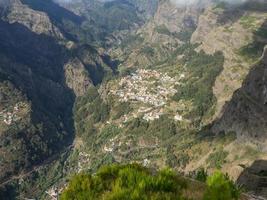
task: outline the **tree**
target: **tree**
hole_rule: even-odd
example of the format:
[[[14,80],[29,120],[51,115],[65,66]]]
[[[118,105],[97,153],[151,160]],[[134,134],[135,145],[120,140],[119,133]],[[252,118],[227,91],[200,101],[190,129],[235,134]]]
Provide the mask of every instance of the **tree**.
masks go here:
[[[196,173],[196,177],[195,175],[196,180],[203,182],[206,182],[207,180],[208,175],[207,171],[203,168],[199,169]]]
[[[236,186],[232,180],[230,180],[229,176],[222,173],[218,171],[216,171],[212,176],[208,177],[207,182],[207,189],[204,195],[204,196],[203,200],[238,200],[241,192],[239,187]]]

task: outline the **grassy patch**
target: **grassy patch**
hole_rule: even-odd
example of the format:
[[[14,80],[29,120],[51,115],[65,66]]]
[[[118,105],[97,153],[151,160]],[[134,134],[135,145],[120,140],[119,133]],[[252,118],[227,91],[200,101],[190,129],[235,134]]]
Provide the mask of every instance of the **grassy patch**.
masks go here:
[[[245,15],[241,17],[240,20],[240,24],[244,27],[242,28],[249,29],[255,29],[255,24],[257,20],[257,18],[253,16]]]
[[[164,25],[161,25],[154,28],[156,29],[154,29],[157,33],[165,35],[171,36],[172,34],[167,27],[163,24]]]
[[[227,160],[225,160],[229,153],[220,149],[213,153],[211,153],[207,160],[208,164],[209,162],[209,167],[214,168],[220,169],[222,166],[226,161]]]

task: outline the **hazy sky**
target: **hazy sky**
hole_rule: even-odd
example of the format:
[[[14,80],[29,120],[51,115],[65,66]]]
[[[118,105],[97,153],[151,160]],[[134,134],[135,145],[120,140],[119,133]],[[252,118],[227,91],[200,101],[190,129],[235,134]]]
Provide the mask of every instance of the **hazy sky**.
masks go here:
[[[172,2],[179,6],[179,5],[183,6],[181,5],[189,5],[197,3],[201,3],[199,2],[204,1],[206,0],[171,0]],[[224,1],[232,4],[236,4],[241,3],[247,1],[245,0],[222,0]]]

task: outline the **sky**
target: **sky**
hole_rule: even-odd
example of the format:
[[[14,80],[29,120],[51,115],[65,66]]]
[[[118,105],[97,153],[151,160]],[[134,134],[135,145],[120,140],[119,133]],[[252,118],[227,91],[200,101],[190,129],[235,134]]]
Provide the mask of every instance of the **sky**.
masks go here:
[[[207,1],[205,0],[170,0],[174,3],[179,6],[186,5],[191,5],[197,3],[199,3],[201,1]],[[234,4],[245,2],[247,0],[223,0],[229,3]],[[70,2],[75,0],[56,0],[58,1],[65,2]],[[113,1],[111,0],[98,0],[101,1]],[[0,0],[1,1],[3,0]]]
[[[172,2],[179,6],[188,5],[190,5],[201,2],[202,1],[206,1],[204,0],[171,0]],[[236,4],[241,3],[247,1],[245,0],[222,0],[231,4]]]
[[[182,6],[196,4],[194,3],[204,2],[208,0],[170,0],[178,6]],[[245,2],[247,0],[223,0],[229,3],[234,4]],[[2,4],[2,6],[8,3],[11,0],[0,0],[0,7]],[[59,2],[61,1],[62,2],[67,2],[76,1],[74,0],[54,0]],[[111,0],[98,0],[101,1],[113,1]]]

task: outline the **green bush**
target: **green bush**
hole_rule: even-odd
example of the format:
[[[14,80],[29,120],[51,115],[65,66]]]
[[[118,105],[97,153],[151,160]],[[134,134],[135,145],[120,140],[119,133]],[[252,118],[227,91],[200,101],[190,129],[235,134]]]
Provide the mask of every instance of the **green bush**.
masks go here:
[[[208,177],[208,175],[207,171],[203,168],[202,168],[198,170],[197,170],[196,174],[195,179],[202,182],[206,182]]]
[[[210,167],[220,169],[221,167],[225,162],[225,158],[227,157],[228,153],[228,152],[221,150],[219,150],[215,152],[210,154],[209,158],[207,159],[208,163],[209,161]]]
[[[153,48],[149,46],[144,46],[141,50],[140,52],[146,55],[151,57],[154,56],[154,52],[155,53]]]
[[[172,34],[168,28],[163,24],[164,25],[157,26],[155,29],[155,31],[159,33],[160,34],[171,36],[172,36]]]
[[[216,171],[212,176],[208,177],[207,182],[207,187],[203,200],[238,200],[240,196],[241,192],[240,188],[236,186],[232,180],[230,180],[229,176],[222,173],[218,171]]]
[[[113,165],[100,168],[95,175],[87,174],[82,174],[74,176],[70,181],[69,185],[63,192],[60,199],[63,200],[93,200],[97,199],[108,200],[148,200],[173,199],[177,200],[182,199],[182,190],[186,188],[186,182],[183,180],[173,172],[169,170],[163,170],[153,175],[148,169],[136,164],[131,164],[129,165]]]

